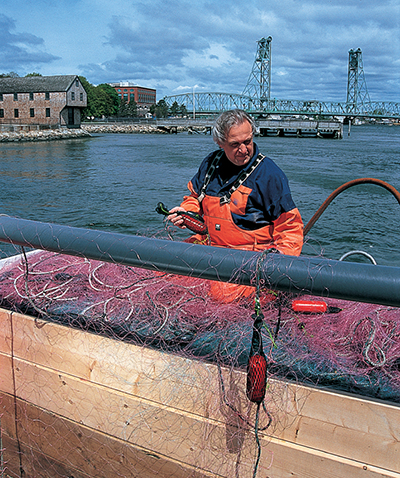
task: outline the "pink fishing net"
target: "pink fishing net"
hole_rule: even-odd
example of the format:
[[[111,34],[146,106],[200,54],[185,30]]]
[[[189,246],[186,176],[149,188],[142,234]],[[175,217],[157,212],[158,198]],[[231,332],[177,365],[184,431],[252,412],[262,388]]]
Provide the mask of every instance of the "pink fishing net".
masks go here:
[[[35,251],[7,264],[1,270],[0,294],[2,306],[27,313],[41,318],[60,322],[133,342],[180,353],[184,356],[200,358],[240,367],[247,365],[254,320],[254,294],[231,303],[220,303],[210,292],[213,285],[210,281],[174,275],[47,252]],[[262,331],[264,346],[270,374],[400,402],[400,314],[397,308],[325,298],[328,309],[323,313],[305,313],[293,311],[292,301],[300,298],[314,303],[321,298],[270,291],[261,291],[261,311],[264,318]]]

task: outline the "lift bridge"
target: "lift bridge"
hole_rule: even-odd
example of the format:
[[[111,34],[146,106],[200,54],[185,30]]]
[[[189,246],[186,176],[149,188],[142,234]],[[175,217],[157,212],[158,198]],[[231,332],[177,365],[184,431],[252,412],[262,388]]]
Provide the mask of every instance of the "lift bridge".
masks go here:
[[[382,118],[400,118],[400,103],[396,102],[370,101],[364,74],[361,48],[349,50],[347,92],[347,98],[345,102],[290,100],[271,98],[271,47],[272,37],[259,39],[255,60],[245,88],[242,94],[215,92],[191,92],[165,97],[164,99],[170,108],[174,103],[185,106],[187,111],[192,112],[193,117],[213,115],[225,110],[237,108],[243,109],[254,116],[279,115],[337,116],[351,118],[359,117]]]

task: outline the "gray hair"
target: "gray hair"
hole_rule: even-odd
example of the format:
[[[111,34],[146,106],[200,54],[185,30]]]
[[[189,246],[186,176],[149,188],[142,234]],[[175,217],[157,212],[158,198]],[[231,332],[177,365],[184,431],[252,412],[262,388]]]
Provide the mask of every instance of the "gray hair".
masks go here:
[[[245,111],[238,109],[234,109],[223,112],[217,119],[213,127],[212,134],[214,142],[215,142],[219,145],[223,144],[226,140],[228,134],[232,126],[239,125],[247,121],[251,125],[253,136],[256,130],[255,124],[253,120]]]

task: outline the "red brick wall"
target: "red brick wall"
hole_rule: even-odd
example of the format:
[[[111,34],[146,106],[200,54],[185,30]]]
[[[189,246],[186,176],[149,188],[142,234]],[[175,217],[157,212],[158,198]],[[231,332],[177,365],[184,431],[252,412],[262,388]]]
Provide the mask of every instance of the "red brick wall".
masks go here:
[[[147,105],[148,106],[156,103],[156,89],[145,88],[136,86],[112,86],[116,91],[122,98],[126,95],[128,95],[127,100],[129,103],[130,99],[130,95],[134,93],[134,98],[138,106],[143,106]]]

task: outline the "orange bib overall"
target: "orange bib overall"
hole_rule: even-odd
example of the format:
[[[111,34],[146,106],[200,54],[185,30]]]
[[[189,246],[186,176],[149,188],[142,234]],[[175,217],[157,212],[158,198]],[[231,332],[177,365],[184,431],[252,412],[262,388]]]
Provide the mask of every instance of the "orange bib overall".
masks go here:
[[[196,235],[191,237],[189,241],[215,246],[256,251],[261,251],[266,249],[275,248],[281,252],[291,255],[299,255],[301,250],[303,224],[297,208],[283,214],[272,224],[255,230],[249,231],[239,228],[232,219],[232,213],[239,214],[244,214],[250,189],[241,185],[232,195],[230,203],[220,204],[221,198],[205,195],[201,203],[203,217],[207,226],[209,235],[205,236]],[[215,281],[211,281],[210,294],[217,300],[228,303],[241,298],[252,296],[256,290],[252,287]],[[281,244],[281,235],[285,237]]]

